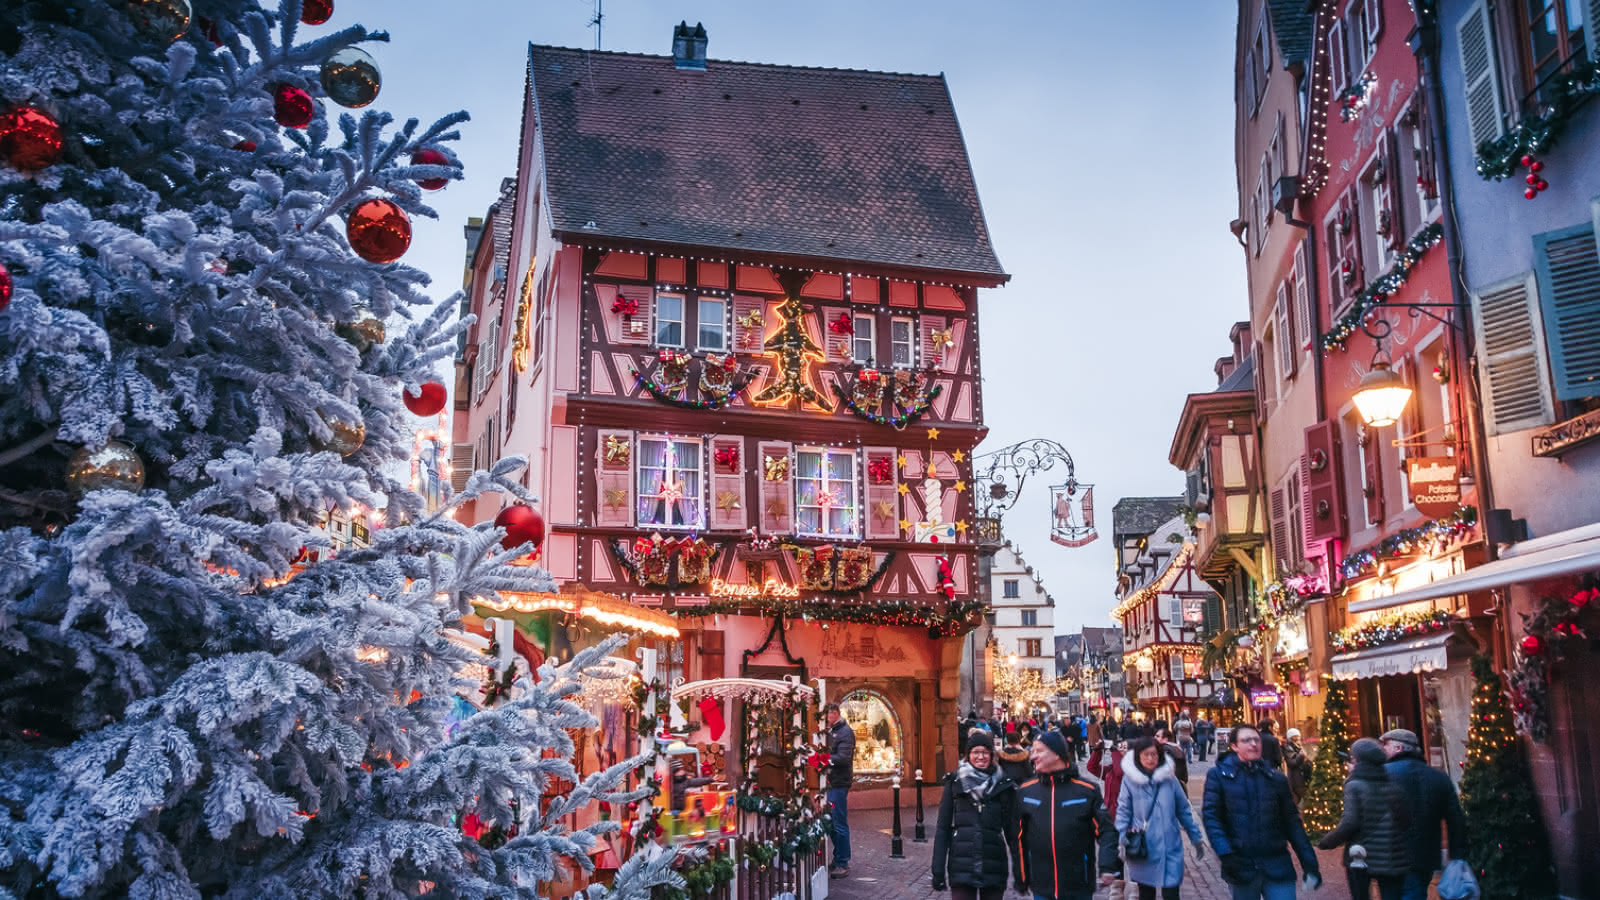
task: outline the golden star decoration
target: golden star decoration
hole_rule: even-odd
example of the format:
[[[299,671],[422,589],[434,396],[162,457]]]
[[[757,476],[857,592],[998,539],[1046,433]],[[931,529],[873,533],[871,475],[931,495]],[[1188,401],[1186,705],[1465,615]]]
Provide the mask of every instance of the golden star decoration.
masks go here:
[[[909,493],[909,489],[906,483],[902,482],[897,485],[897,490],[900,495],[906,495]]]
[[[963,519],[953,524],[959,534],[965,534],[969,527]]]
[[[624,507],[626,505],[627,491],[624,489],[606,489],[604,492],[604,503],[605,507],[615,509]]]
[[[957,449],[952,455],[952,460],[957,463],[965,462],[966,458],[966,455],[964,451]]]
[[[873,518],[881,520],[891,520],[894,512],[892,501],[881,500],[876,502],[873,507]]]
[[[939,431],[937,427],[931,427],[927,429],[927,436],[930,441],[937,441],[939,436]]]
[[[788,513],[787,502],[781,498],[773,498],[768,500],[765,506],[765,513],[772,518],[777,519],[782,519],[787,517]]]
[[[908,459],[903,453],[896,456],[896,462],[898,467],[904,469],[908,464]]]
[[[911,520],[901,519],[898,526],[904,531],[909,531],[912,526]]]
[[[716,502],[717,508],[722,511],[731,511],[741,509],[737,492],[732,490],[724,490],[717,493]]]
[[[966,483],[961,480],[957,480],[953,486],[953,489],[958,493],[964,492],[966,489]]]

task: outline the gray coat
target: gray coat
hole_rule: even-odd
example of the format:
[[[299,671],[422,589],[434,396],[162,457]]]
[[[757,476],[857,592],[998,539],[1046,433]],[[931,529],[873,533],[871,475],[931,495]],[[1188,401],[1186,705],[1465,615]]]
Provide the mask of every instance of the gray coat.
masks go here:
[[[1136,766],[1136,753],[1125,753],[1122,762],[1122,783],[1116,809],[1115,826],[1124,845],[1130,827],[1139,827],[1145,831],[1149,852],[1147,859],[1126,861],[1125,880],[1156,887],[1175,887],[1182,884],[1184,872],[1183,848],[1181,832],[1187,832],[1192,843],[1198,848],[1204,845],[1204,835],[1194,819],[1188,796],[1176,778],[1174,762],[1168,754],[1163,753],[1161,764],[1149,777]]]
[[[1410,869],[1410,843],[1408,835],[1410,820],[1401,788],[1387,778],[1383,766],[1359,760],[1344,787],[1343,811],[1340,823],[1318,843],[1320,849],[1357,845],[1364,847],[1368,871],[1373,875],[1403,875]],[[1347,848],[1346,865],[1350,862]]]

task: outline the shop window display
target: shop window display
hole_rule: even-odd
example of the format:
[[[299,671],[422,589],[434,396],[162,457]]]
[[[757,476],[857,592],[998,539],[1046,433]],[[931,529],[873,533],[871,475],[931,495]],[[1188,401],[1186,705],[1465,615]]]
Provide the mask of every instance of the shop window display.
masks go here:
[[[853,769],[857,775],[892,774],[899,770],[902,757],[902,734],[899,722],[891,706],[883,696],[872,691],[858,690],[847,695],[841,703],[841,713],[856,735],[856,750]]]

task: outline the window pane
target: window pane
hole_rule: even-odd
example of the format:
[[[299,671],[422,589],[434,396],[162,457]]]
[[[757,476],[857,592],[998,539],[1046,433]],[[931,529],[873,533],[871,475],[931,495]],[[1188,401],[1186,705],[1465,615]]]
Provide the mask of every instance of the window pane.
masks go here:
[[[801,452],[796,453],[795,460],[797,477],[814,479],[821,476],[821,454],[817,452]]]
[[[682,346],[682,323],[683,315],[682,298],[670,295],[660,295],[656,301],[656,343],[671,346]]]
[[[703,299],[699,300],[698,346],[703,349],[712,350],[721,350],[725,348],[725,305],[723,301]]]

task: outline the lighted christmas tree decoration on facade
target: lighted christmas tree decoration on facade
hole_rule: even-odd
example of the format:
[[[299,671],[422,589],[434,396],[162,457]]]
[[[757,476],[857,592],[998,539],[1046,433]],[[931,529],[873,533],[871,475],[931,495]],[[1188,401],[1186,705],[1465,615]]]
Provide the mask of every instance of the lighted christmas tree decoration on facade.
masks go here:
[[[808,371],[810,362],[820,362],[823,358],[822,350],[807,334],[804,323],[805,307],[791,295],[777,309],[781,322],[778,332],[766,341],[765,349],[773,351],[778,369],[777,380],[752,398],[757,403],[783,403],[808,402],[827,410],[832,409],[818,391],[809,384]]]

